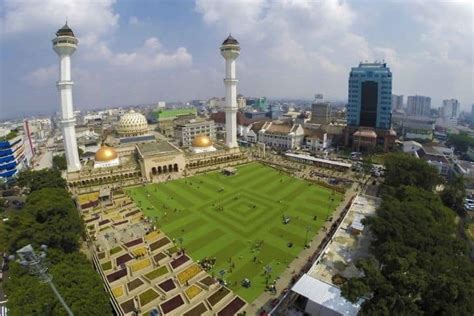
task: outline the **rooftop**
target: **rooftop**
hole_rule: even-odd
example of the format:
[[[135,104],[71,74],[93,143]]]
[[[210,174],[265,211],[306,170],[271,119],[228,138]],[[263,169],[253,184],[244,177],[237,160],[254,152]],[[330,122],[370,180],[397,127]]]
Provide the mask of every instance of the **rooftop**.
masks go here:
[[[352,234],[353,229],[361,230],[361,220],[366,217],[375,214],[376,209],[380,203],[380,199],[374,197],[363,195],[358,195],[354,200],[348,212],[340,226],[334,235],[330,244],[313,266],[308,273],[308,275],[333,285],[333,279],[337,274],[346,278],[360,275],[355,266],[357,260],[367,255],[370,241],[370,234],[366,230],[360,235]]]
[[[239,45],[239,43],[235,38],[234,39],[230,33],[226,40],[225,39],[223,43],[221,44],[224,45]]]
[[[159,119],[158,120],[162,119],[166,119],[175,118],[178,116],[193,114],[196,115],[196,108],[181,108],[177,109],[161,109],[158,111],[154,112],[155,116]]]
[[[157,142],[138,144],[137,147],[140,154],[144,157],[152,156],[157,154],[170,153],[179,153],[180,151],[179,149],[169,143],[165,141],[160,141],[162,142]]]
[[[66,21],[66,24],[56,32],[56,36],[70,36],[74,37],[75,36],[73,32],[68,25]]]
[[[360,304],[354,304],[342,298],[340,289],[317,279],[315,279],[307,275],[303,275],[293,287],[292,291],[304,296],[317,303],[322,306],[326,307],[342,315],[357,315],[360,308]],[[321,311],[324,315],[324,311]]]

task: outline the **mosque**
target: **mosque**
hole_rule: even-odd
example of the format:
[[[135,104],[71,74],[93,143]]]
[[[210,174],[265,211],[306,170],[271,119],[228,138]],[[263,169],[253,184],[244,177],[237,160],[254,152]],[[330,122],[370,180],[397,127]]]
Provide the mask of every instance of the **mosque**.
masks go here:
[[[207,136],[202,134],[194,135],[191,146],[183,148],[160,138],[158,133],[149,128],[146,117],[142,114],[132,110],[122,115],[116,127],[103,138],[101,147],[96,152],[93,159],[81,164],[77,149],[75,130],[75,119],[73,115],[71,68],[70,58],[77,48],[78,41],[72,31],[67,24],[56,33],[56,37],[53,41],[53,47],[60,59],[60,79],[57,84],[61,97],[61,125],[63,133],[67,163],[67,182],[70,188],[80,193],[92,190],[97,190],[101,185],[118,186],[133,185],[143,183],[164,181],[190,175],[200,171],[219,169],[232,165],[240,164],[248,160],[248,156],[240,150],[237,144],[237,124],[236,119],[237,107],[236,92],[237,80],[235,76],[235,62],[240,53],[240,46],[237,40],[230,36],[223,42],[220,48],[221,54],[226,60],[226,77],[224,81],[226,89],[226,104],[225,108],[226,122],[226,138],[225,143],[215,143]]]

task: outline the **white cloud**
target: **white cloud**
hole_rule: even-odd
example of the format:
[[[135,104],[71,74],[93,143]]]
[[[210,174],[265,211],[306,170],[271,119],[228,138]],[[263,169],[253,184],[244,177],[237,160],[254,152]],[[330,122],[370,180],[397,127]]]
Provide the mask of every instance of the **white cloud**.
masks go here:
[[[51,65],[51,66],[39,68],[29,73],[23,77],[23,80],[31,86],[40,87],[50,84],[58,77],[58,66],[56,65]]]
[[[114,12],[112,7],[116,0],[96,0],[92,1],[76,0],[33,0],[27,1],[5,0],[4,7],[5,14],[1,21],[2,28],[1,33],[6,36],[10,36],[21,33],[42,30],[54,30],[63,25],[67,18],[70,25],[78,32],[75,36],[89,36],[92,34],[99,36],[107,33],[116,28],[118,23],[119,15]]]
[[[474,5],[469,1],[414,1],[392,4],[393,10],[381,10],[382,6],[375,5],[370,7],[370,19],[364,7],[354,2],[339,0],[318,1],[308,0],[250,1],[244,4],[239,1],[196,0],[196,11],[202,14],[203,22],[220,30],[230,30],[240,42],[242,48],[239,63],[244,63],[248,73],[240,73],[239,91],[259,91],[269,96],[310,96],[317,91],[332,97],[343,99],[347,98],[347,78],[350,68],[365,60],[385,60],[394,72],[394,92],[406,94],[421,92],[438,99],[455,96],[470,103],[474,100],[473,63],[474,19],[473,15]],[[414,36],[415,47],[399,45],[405,35],[389,32],[390,28],[404,29],[390,23],[398,13],[400,23],[409,23],[414,27],[408,31]],[[451,82],[443,82],[443,78],[452,78]],[[397,36],[397,41],[392,41],[391,36]],[[366,27],[362,33],[359,24]]]
[[[192,65],[192,55],[183,47],[179,47],[176,51],[168,53],[164,51],[163,46],[156,37],[151,37],[144,42],[143,46],[129,53],[125,52],[115,53],[111,51],[105,43],[98,43],[96,51],[95,51],[88,57],[92,59],[98,59],[109,64],[119,67],[126,68],[135,71],[151,71],[159,69],[175,68],[180,67],[188,67]]]
[[[141,23],[137,17],[135,16],[131,16],[129,19],[129,24],[132,25],[140,25]]]

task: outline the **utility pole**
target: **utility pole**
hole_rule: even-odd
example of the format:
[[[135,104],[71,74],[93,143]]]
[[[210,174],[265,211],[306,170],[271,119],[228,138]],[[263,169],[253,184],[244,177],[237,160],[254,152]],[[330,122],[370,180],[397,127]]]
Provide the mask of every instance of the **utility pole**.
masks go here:
[[[50,286],[54,293],[65,309],[69,316],[74,316],[73,312],[70,309],[62,297],[52,281],[52,276],[47,273],[48,268],[45,262],[47,245],[43,245],[41,247],[42,251],[37,255],[34,250],[30,244],[16,251],[19,258],[19,263],[23,266],[27,268],[30,274],[37,276],[41,282],[46,283]]]

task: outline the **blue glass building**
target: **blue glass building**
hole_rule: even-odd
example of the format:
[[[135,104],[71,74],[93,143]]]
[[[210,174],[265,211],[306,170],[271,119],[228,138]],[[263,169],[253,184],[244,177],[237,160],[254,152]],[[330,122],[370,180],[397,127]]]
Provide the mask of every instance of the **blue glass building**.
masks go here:
[[[22,169],[26,162],[23,140],[22,136],[17,136],[11,139],[0,139],[0,182],[8,182],[16,175],[18,171]]]
[[[350,71],[348,93],[347,118],[347,125],[353,127],[368,127],[376,129],[388,130],[391,126],[391,108],[392,86],[392,75],[386,63],[381,63],[376,62],[372,63],[360,63],[358,67],[353,67]]]

